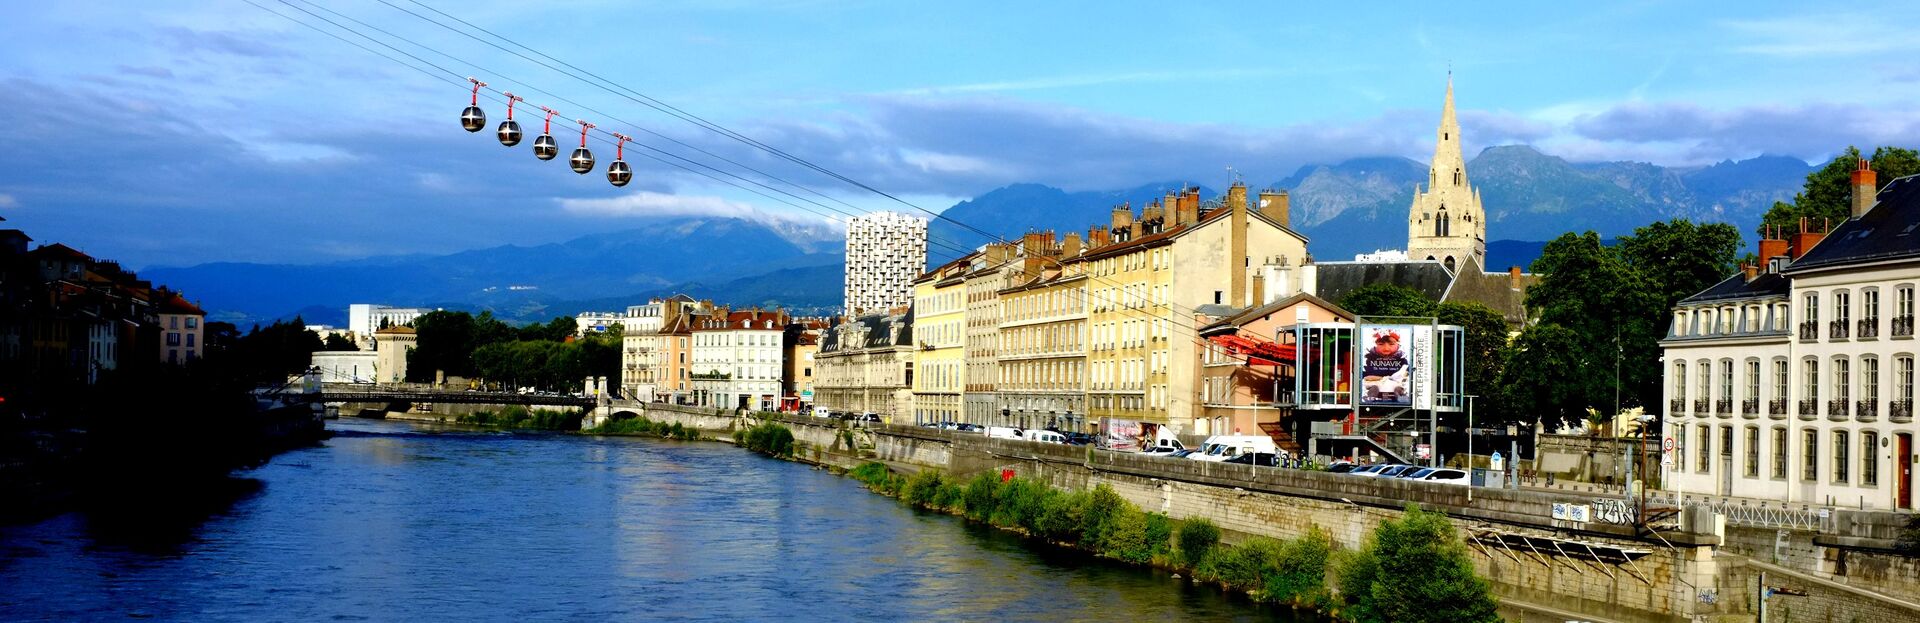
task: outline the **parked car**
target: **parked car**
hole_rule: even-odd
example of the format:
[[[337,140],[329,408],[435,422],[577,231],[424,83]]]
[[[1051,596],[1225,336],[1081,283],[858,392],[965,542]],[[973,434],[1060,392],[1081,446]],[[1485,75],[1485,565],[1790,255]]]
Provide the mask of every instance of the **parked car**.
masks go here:
[[[984,432],[987,437],[1001,439],[1023,439],[1022,430],[1018,428],[997,427],[987,427]]]
[[[1184,459],[1193,454],[1198,452],[1198,449],[1183,449],[1171,453],[1154,455],[1157,456],[1164,456],[1170,458]]]
[[[1024,435],[1026,440],[1048,443],[1063,444],[1067,443],[1066,436],[1061,433],[1049,430],[1027,430]]]
[[[1216,435],[1207,438],[1202,447],[1203,451],[1200,455],[1188,457],[1197,460],[1219,462],[1250,452],[1278,453],[1278,449],[1272,438],[1265,435]]]
[[[1463,486],[1471,485],[1470,477],[1464,470],[1444,468],[1433,470],[1419,480],[1430,482]]]
[[[960,423],[956,425],[955,430],[963,432],[985,432],[985,427],[976,424],[966,423]]]
[[[816,417],[832,419],[834,418],[834,414],[829,408],[814,408],[813,415]]]
[[[1411,470],[1420,469],[1416,466],[1401,464],[1393,464],[1386,467],[1376,473],[1376,477],[1388,478],[1397,477],[1402,473]]]
[[[882,421],[881,417],[877,414],[872,412],[868,412],[855,417],[857,421],[877,423]]]
[[[1278,467],[1280,462],[1279,454],[1266,452],[1247,452],[1222,462],[1224,463],[1245,464],[1267,467]]]
[[[1070,445],[1089,445],[1093,444],[1097,441],[1097,437],[1088,433],[1077,433],[1066,433],[1066,443]]]
[[[1337,462],[1329,465],[1325,470],[1329,473],[1349,473],[1362,466],[1346,462]]]

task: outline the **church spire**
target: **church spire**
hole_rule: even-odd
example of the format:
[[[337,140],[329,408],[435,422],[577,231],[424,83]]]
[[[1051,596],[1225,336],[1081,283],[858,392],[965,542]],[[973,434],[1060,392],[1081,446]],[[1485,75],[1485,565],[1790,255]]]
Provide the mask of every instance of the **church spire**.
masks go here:
[[[1449,184],[1457,186],[1465,186],[1463,153],[1460,143],[1460,129],[1457,121],[1454,102],[1452,76],[1449,70],[1442,118],[1436,132],[1436,150],[1431,162],[1434,185]]]

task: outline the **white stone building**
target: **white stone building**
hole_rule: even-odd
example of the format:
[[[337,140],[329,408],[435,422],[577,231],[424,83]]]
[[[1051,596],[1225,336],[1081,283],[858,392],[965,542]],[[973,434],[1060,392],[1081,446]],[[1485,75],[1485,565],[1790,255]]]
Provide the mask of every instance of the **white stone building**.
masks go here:
[[[850,315],[879,312],[910,305],[913,300],[913,283],[926,267],[927,220],[892,212],[877,212],[848,219],[845,255],[845,312]]]
[[[415,319],[434,310],[423,308],[405,308],[374,304],[349,304],[349,330],[363,343],[381,328],[395,326],[410,326]]]
[[[695,404],[729,409],[774,410],[779,404],[784,366],[783,341],[787,320],[786,312],[751,310],[715,313],[700,320],[692,329],[692,353],[691,374]]]
[[[605,333],[615,326],[625,324],[625,317],[622,313],[586,311],[576,315],[576,336],[584,336],[590,333]]]
[[[1667,484],[1685,494],[1755,498],[1791,503],[1877,509],[1914,509],[1915,426],[1913,418],[1915,342],[1914,329],[1915,290],[1920,278],[1920,177],[1897,178],[1876,194],[1873,171],[1856,172],[1852,216],[1825,235],[1807,232],[1807,223],[1790,240],[1766,239],[1759,246],[1763,266],[1753,267],[1681,302],[1674,311],[1674,322],[1665,347],[1666,436],[1674,440],[1675,450]]]

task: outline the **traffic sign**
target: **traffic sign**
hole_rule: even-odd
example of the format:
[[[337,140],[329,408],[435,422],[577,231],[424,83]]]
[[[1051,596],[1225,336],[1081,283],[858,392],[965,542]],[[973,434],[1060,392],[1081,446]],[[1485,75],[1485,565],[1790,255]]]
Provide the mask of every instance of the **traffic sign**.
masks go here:
[[[1669,452],[1673,451],[1675,448],[1675,440],[1671,437],[1666,437],[1663,441],[1663,450]]]

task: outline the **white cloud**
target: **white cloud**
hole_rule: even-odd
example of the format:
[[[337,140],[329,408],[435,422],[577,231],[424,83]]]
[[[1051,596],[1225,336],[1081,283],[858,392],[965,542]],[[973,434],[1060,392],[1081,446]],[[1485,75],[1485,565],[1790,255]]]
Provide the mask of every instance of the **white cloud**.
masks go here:
[[[1734,47],[1735,52],[1778,57],[1816,57],[1849,56],[1920,49],[1920,42],[1884,16],[1857,14],[1823,14],[1816,16],[1801,16],[1722,22],[1723,26],[1747,37],[1747,41]]]
[[[766,220],[774,218],[749,204],[712,196],[693,196],[645,191],[640,191],[616,197],[600,199],[556,198],[562,210],[570,214],[585,216],[605,216],[639,218],[649,218],[683,216],[712,216]]]
[[[16,198],[8,194],[0,194],[0,208],[14,208],[19,206],[19,203]]]

